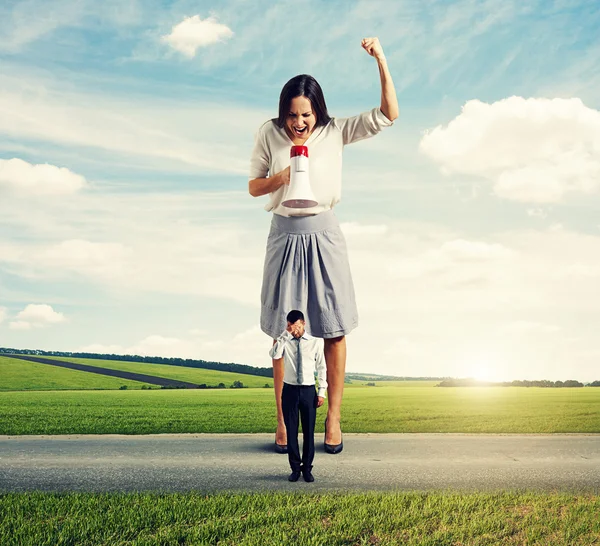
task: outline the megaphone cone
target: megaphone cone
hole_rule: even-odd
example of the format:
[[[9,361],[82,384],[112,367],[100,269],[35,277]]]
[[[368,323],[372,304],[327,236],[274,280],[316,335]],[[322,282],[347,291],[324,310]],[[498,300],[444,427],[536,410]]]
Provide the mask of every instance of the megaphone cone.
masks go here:
[[[290,184],[281,205],[290,208],[308,208],[316,206],[318,203],[310,185],[308,167],[308,148],[305,146],[292,146],[290,153],[291,160],[290,165]]]

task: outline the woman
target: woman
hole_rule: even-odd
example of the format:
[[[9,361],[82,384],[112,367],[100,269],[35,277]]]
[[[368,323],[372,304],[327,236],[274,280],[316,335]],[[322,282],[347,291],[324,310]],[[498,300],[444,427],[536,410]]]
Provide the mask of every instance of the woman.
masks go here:
[[[303,310],[306,320],[306,330],[311,336],[324,338],[329,403],[325,427],[325,452],[336,454],[343,450],[343,441],[340,420],[346,361],[346,335],[357,326],[358,320],[352,280],[347,257],[345,240],[332,209],[341,197],[342,146],[376,135],[382,128],[392,125],[399,113],[395,90],[383,51],[378,38],[364,38],[361,45],[378,63],[382,91],[380,107],[350,118],[338,119],[329,117],[321,88],[311,76],[299,75],[287,82],[280,95],[278,118],[268,121],[259,128],[251,160],[249,190],[253,197],[270,194],[270,200],[264,209],[274,213],[267,243],[261,298],[261,329],[275,340],[285,328],[285,314],[292,309]],[[290,181],[290,149],[292,145],[307,146],[309,151],[309,173],[311,186],[318,204],[308,209],[293,209],[282,206]],[[273,371],[278,423],[275,441],[277,451],[285,454],[287,440],[281,405],[281,395],[283,387],[283,359],[273,359]]]

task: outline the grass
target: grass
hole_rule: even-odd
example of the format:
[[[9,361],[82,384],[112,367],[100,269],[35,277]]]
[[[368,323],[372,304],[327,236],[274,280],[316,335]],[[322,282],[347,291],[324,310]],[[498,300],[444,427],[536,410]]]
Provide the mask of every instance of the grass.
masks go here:
[[[114,493],[97,494],[78,493],[37,493],[0,494],[0,543],[6,546],[97,544],[140,546],[173,544],[250,545],[387,545],[422,546],[511,545],[570,546],[600,544],[600,500],[599,496],[561,493],[504,492],[460,494],[448,492],[417,492],[346,494],[304,494],[280,493],[203,495],[193,492],[182,494],[141,493],[130,494]]]
[[[441,382],[439,381],[428,381],[424,380],[404,381],[378,381],[372,380],[368,381],[364,380],[350,380],[353,382],[345,384],[345,388],[365,387],[368,386],[372,388],[374,387],[368,383],[375,383],[375,387],[389,387],[393,386],[405,388],[412,387],[434,387]]]
[[[202,433],[240,433],[273,432],[275,428],[275,407],[272,389],[230,389],[220,390],[73,391],[37,392],[0,392],[0,434],[8,435],[29,434],[97,434]],[[437,387],[358,387],[345,389],[342,419],[344,432],[423,433],[457,432],[466,433],[600,433],[600,389],[590,388],[545,389],[541,388],[493,387],[435,388]],[[321,434],[327,405],[318,410],[316,431]]]
[[[559,546],[600,545],[600,497],[590,494],[522,492],[460,493],[448,492],[423,492],[322,494],[248,493],[203,495],[197,492],[181,494],[149,493],[0,493],[0,543],[4,546],[99,544],[142,546],[174,544],[262,545],[397,545],[414,546],[553,545]],[[0,434],[120,434],[228,432],[274,432],[275,412],[272,389],[184,390],[140,390],[141,383],[0,357],[0,391],[9,386],[13,391],[0,392]],[[436,382],[377,382],[374,388],[357,381],[345,387],[342,425],[345,432],[436,432],[511,433],[600,432],[600,388],[555,389],[500,387],[435,388]],[[164,365],[71,359],[89,364],[202,383],[230,385],[235,379],[262,387],[270,378]],[[316,432],[322,433],[326,407],[319,409]],[[127,391],[114,390],[127,383]],[[53,388],[89,390],[44,390]]]
[[[0,391],[17,390],[58,390],[119,389],[121,385],[127,385],[129,389],[141,389],[143,382],[121,380],[117,378],[106,379],[101,376],[85,372],[58,368],[43,364],[25,361],[14,358],[0,356]],[[197,368],[148,363],[63,357],[43,356],[45,358],[83,364],[87,365],[137,373],[142,373],[154,376],[215,386],[222,382],[228,387],[236,380],[242,381],[246,387],[259,388],[267,384],[272,387],[273,383],[272,378]],[[420,387],[437,385],[440,381],[399,381],[353,380],[345,388],[363,387],[373,382],[378,386]],[[154,385],[153,388],[161,388]]]
[[[146,383],[115,378],[110,378],[87,372],[63,368],[6,357],[0,357],[0,391],[14,390],[87,389],[118,389],[122,385],[139,389]],[[229,388],[234,381],[242,381],[245,387],[262,387],[266,384],[273,385],[273,378],[236,373],[168,365],[105,360],[52,357],[43,357],[52,359],[118,370],[151,375],[159,377],[213,386],[223,383]],[[153,384],[154,389],[161,388]]]
[[[106,390],[113,389],[118,390],[121,386],[125,386],[129,389],[140,389],[145,385],[152,388],[159,388],[161,387],[143,382],[93,374],[84,371],[72,370],[39,363],[31,362],[4,357],[0,357],[0,391],[51,390]]]

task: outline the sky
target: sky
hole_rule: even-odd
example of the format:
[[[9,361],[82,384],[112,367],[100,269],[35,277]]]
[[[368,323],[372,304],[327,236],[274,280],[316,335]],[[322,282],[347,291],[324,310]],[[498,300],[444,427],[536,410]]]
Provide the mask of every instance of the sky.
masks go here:
[[[296,74],[310,73],[322,86],[330,116],[353,116],[381,104],[377,62],[360,47],[362,38],[377,36],[381,42],[398,95],[400,118],[376,136],[344,148],[342,201],[334,208],[346,237],[359,310],[359,327],[348,335],[347,371],[405,376],[447,376],[497,380],[534,379],[600,381],[600,5],[595,1],[437,0],[290,2],[198,1],[27,0],[0,4],[0,347],[193,358],[268,367],[270,340],[259,328],[262,268],[271,215],[263,209],[268,196],[253,198],[248,193],[248,166],[256,131],[263,122],[276,116],[281,87]]]

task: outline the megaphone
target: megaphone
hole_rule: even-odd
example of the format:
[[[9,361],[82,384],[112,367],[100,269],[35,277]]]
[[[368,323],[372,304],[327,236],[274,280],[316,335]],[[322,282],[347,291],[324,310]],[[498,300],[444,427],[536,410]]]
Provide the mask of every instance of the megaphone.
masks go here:
[[[290,152],[290,184],[285,198],[282,202],[282,205],[289,208],[307,208],[316,206],[318,203],[312,191],[309,180],[308,149],[306,146],[292,146]]]

